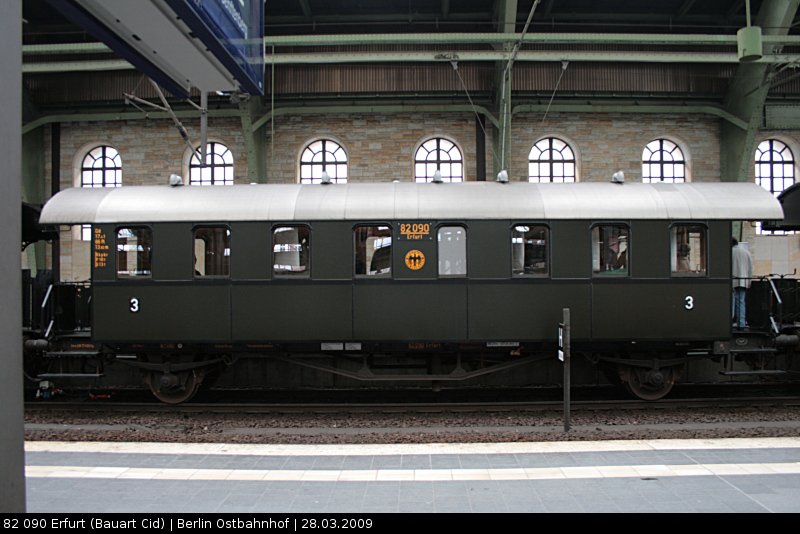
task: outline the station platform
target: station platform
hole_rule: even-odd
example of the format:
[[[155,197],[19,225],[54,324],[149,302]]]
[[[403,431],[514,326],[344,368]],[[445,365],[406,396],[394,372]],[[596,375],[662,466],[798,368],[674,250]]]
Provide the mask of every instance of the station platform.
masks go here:
[[[50,513],[310,513],[529,512],[718,512],[800,512],[800,438],[783,438],[467,444],[326,445],[245,445],[219,444],[26,442],[27,507],[29,512]]]

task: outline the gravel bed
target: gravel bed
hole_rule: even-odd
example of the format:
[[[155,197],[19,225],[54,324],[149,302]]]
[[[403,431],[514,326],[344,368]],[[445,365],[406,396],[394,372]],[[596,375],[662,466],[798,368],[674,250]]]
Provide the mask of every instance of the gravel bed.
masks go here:
[[[61,410],[38,411],[26,414],[26,440],[34,441],[207,442],[292,444],[357,443],[446,443],[644,439],[666,439],[800,436],[800,408],[772,407],[747,408],[698,408],[675,410],[597,411],[575,411],[572,415],[572,429],[566,434],[563,429],[563,412],[551,412],[512,414],[508,413],[364,414],[220,414],[196,413],[123,413],[83,412],[76,414]]]

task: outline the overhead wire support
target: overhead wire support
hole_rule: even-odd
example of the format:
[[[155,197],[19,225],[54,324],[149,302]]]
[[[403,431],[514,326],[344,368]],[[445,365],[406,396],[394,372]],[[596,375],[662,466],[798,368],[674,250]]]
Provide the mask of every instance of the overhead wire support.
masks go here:
[[[477,123],[483,132],[484,136],[489,136],[483,123],[480,119],[480,115],[474,103],[467,87],[458,69],[458,64],[459,58],[457,54],[441,54],[440,59],[448,60],[456,73],[463,89],[467,97],[474,114],[478,120]],[[494,148],[490,145],[493,161],[498,164],[498,158]]]
[[[501,91],[502,99],[501,105],[502,125],[506,129],[510,119],[510,97],[506,98],[506,87],[512,66],[522,45],[537,7],[541,0],[535,0],[530,10],[521,34],[514,46],[510,54],[502,75]],[[501,169],[505,169],[505,147],[506,137],[505,132],[501,132]]]
[[[561,63],[562,69],[558,79],[543,116],[540,125],[544,125],[547,115],[552,104],[555,96],[564,74],[569,64],[569,61],[562,61]]]
[[[162,104],[161,106],[138,97],[133,94],[123,93],[128,104],[132,105],[137,109],[143,112],[147,117],[147,112],[136,104],[141,104],[166,113],[170,116],[184,141],[193,153],[197,151],[192,144],[187,131],[177,116],[167,100],[163,92],[156,82],[150,79],[150,82],[157,94]],[[208,93],[205,91],[201,91],[201,104],[199,106],[189,99],[185,99],[188,103],[199,111],[201,115],[201,140],[199,150],[199,156],[202,166],[206,165],[207,124],[208,112]]]

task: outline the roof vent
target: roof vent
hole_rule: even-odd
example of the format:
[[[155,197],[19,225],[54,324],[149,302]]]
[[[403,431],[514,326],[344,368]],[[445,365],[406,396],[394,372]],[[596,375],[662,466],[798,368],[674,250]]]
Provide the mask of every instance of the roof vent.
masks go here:
[[[625,180],[624,173],[621,169],[612,174],[611,181],[612,183],[623,184]]]
[[[439,184],[443,183],[442,175],[441,174],[440,170],[437,169],[434,173],[431,182]]]
[[[508,173],[506,170],[502,170],[497,174],[496,181],[499,183],[504,183],[502,184],[508,183],[509,179],[508,177]]]
[[[169,185],[173,187],[179,186],[183,186],[184,185],[183,180],[181,176],[175,174],[171,174],[169,178]]]

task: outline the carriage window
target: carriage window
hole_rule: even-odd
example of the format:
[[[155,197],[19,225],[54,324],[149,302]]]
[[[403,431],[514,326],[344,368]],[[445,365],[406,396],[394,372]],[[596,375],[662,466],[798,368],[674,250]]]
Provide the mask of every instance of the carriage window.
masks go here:
[[[458,226],[444,226],[439,228],[438,233],[438,271],[440,276],[466,276],[467,272],[466,243],[467,236],[465,228]]]
[[[390,226],[361,226],[356,228],[354,232],[355,244],[355,274],[368,276],[387,275],[391,273],[392,232]]]
[[[278,227],[273,230],[273,274],[281,276],[307,277],[310,272],[310,228],[303,226],[295,227]]]
[[[592,263],[593,273],[600,276],[613,275],[627,276],[629,272],[628,258],[629,254],[629,231],[627,225],[597,225],[592,230]]]
[[[231,233],[229,227],[222,226],[218,227],[202,227],[194,230],[194,278],[213,277],[228,277],[230,273],[230,241]]]
[[[512,263],[512,276],[543,275],[548,275],[548,251],[549,231],[546,226],[538,225],[518,225],[513,227],[511,237]]]
[[[117,257],[117,274],[118,278],[151,277],[152,236],[150,228],[132,227],[118,229],[116,241]]]
[[[703,225],[674,225],[671,230],[670,253],[672,275],[706,276],[706,229]]]

